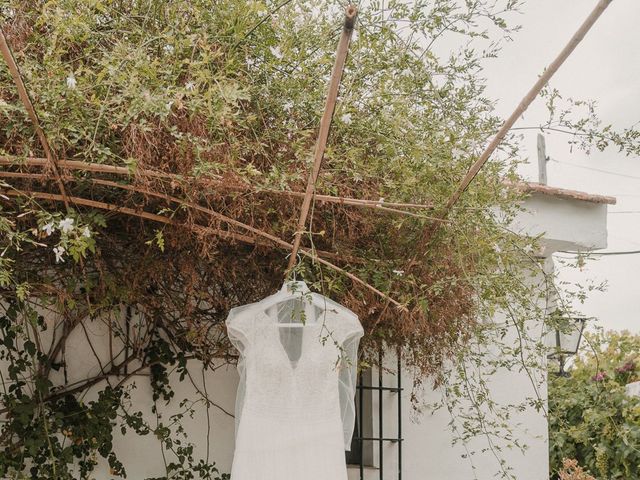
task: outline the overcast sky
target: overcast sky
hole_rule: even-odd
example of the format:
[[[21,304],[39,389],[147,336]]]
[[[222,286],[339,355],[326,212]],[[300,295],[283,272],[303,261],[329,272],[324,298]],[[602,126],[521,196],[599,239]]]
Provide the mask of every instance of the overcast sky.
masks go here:
[[[594,27],[552,80],[551,85],[561,90],[563,94],[577,98],[597,100],[600,119],[621,129],[640,122],[640,0],[614,0]],[[529,0],[518,19],[523,28],[504,48],[500,58],[487,63],[488,95],[498,100],[498,111],[504,117],[510,114],[541,72],[559,52],[596,4],[597,0]],[[578,165],[582,168],[553,161],[548,163],[548,185],[616,196],[619,203],[609,207],[608,224],[608,251],[640,250],[640,158],[627,157],[613,149],[588,155],[575,149],[571,153],[566,134],[546,134],[547,154],[554,160]],[[620,256],[605,256],[591,262],[581,271],[562,272],[563,279],[574,281],[608,281],[608,287],[605,293],[594,293],[581,308],[584,314],[598,318],[599,324],[608,329],[627,329],[640,334],[640,254]],[[526,133],[527,154],[531,164],[522,168],[522,174],[529,180],[537,181],[536,131]],[[546,119],[544,102],[538,99],[516,126],[538,125]],[[635,210],[639,213],[615,213]]]

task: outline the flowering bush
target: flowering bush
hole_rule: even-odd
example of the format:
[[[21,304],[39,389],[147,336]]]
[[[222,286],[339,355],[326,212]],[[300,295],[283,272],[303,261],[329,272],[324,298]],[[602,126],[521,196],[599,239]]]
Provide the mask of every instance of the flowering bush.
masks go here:
[[[596,480],[595,478],[587,473],[580,467],[575,459],[564,459],[563,461],[562,468],[559,472],[559,480]]]
[[[625,333],[608,332],[588,335],[580,356],[574,366],[569,377],[557,377],[549,380],[549,416],[550,450],[552,471],[562,477],[563,458],[573,458],[592,475],[599,480],[628,479],[640,479],[640,398],[626,395],[625,385],[638,379],[639,372],[636,366],[636,360],[640,354],[640,337]]]

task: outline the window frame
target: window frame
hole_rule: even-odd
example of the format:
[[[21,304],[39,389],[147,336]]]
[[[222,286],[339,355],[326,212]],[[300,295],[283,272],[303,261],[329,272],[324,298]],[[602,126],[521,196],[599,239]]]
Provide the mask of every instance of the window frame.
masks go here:
[[[397,354],[396,381],[396,386],[387,386],[384,382],[384,371],[382,367],[384,358],[382,350],[379,351],[379,365],[377,375],[377,385],[373,384],[374,375],[371,369],[359,373],[356,388],[356,424],[351,447],[353,452],[347,452],[346,458],[349,465],[359,467],[359,480],[365,480],[365,467],[377,468],[380,480],[384,480],[384,444],[389,443],[396,444],[397,458],[397,480],[402,480],[402,446],[403,442],[402,431],[402,367],[401,356]],[[396,436],[384,436],[384,411],[385,399],[389,401],[389,396],[394,396],[397,407],[397,423]],[[374,420],[377,412],[377,436],[373,434],[374,430]],[[375,413],[373,398],[377,391],[378,400]],[[365,411],[364,420],[361,412]],[[377,457],[375,450],[377,444]],[[353,450],[357,448],[357,454]]]

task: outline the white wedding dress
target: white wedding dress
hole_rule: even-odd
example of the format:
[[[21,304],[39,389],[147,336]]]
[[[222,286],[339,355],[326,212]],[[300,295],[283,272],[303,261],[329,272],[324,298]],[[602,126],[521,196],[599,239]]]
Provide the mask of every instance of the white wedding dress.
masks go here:
[[[241,354],[238,364],[240,379],[236,403],[236,443],[231,474],[232,480],[348,480],[344,451],[349,449],[355,421],[354,401],[358,343],[363,334],[362,326],[353,312],[323,296],[310,291],[304,282],[287,282],[279,292],[259,302],[232,309],[226,321],[229,337]]]

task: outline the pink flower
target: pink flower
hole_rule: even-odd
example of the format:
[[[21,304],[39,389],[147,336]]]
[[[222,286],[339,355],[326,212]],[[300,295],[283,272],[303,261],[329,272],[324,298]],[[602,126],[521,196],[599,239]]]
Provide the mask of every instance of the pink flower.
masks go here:
[[[636,366],[634,361],[627,361],[623,366],[616,368],[616,372],[619,373],[626,373],[631,372],[635,370]]]
[[[599,382],[604,380],[608,377],[607,376],[606,372],[602,371],[599,371],[597,374],[592,377],[592,381],[593,381]]]

